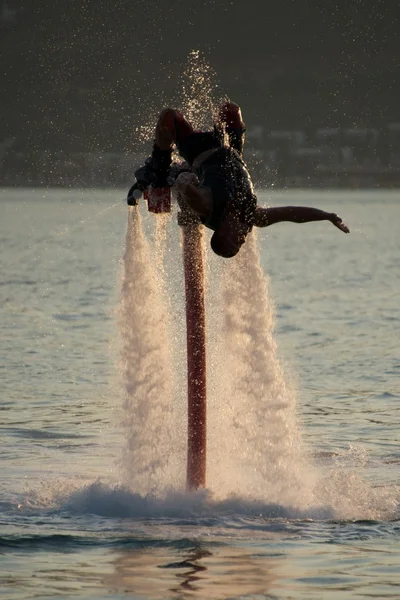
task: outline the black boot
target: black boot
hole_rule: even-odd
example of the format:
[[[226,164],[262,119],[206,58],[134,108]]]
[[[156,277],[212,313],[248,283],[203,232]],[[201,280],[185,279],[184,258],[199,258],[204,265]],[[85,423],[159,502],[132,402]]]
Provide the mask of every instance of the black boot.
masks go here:
[[[152,185],[155,187],[166,187],[169,185],[168,178],[170,173],[170,169],[172,161],[172,148],[166,150],[162,150],[154,143],[152,154],[149,161],[149,167],[152,172]]]

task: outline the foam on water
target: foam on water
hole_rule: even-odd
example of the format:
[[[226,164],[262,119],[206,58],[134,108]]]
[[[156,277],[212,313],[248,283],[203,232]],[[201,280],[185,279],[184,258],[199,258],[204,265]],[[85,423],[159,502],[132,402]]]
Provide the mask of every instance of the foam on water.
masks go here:
[[[215,525],[228,516],[237,519],[258,517],[262,519],[299,519],[357,521],[363,520],[386,521],[398,520],[400,516],[399,508],[400,490],[398,486],[388,486],[375,488],[363,479],[360,473],[335,470],[328,478],[321,480],[319,488],[315,490],[314,502],[300,507],[297,501],[291,504],[286,501],[273,502],[268,500],[269,492],[266,484],[265,498],[252,497],[248,494],[232,494],[222,497],[209,489],[202,489],[190,493],[179,487],[160,493],[139,493],[125,485],[111,485],[103,481],[84,481],[80,478],[46,482],[38,489],[28,491],[17,500],[1,507],[1,513],[19,514],[22,518],[32,515],[41,514],[62,515],[66,513],[74,514],[78,516],[93,515],[110,518],[132,518],[143,519],[150,518],[189,519],[216,518]]]
[[[93,514],[106,517],[123,518],[138,518],[161,517],[178,519],[212,517],[217,519],[222,517],[231,516],[239,517],[288,518],[296,519],[301,518],[330,519],[334,517],[334,513],[330,506],[317,506],[304,509],[279,503],[274,503],[261,499],[232,494],[220,499],[208,488],[190,492],[183,489],[172,489],[162,494],[141,494],[123,485],[111,486],[101,481],[87,482],[66,480],[60,481],[54,486],[30,492],[28,501],[19,504],[19,512],[24,513],[40,510],[65,511],[78,515]]]

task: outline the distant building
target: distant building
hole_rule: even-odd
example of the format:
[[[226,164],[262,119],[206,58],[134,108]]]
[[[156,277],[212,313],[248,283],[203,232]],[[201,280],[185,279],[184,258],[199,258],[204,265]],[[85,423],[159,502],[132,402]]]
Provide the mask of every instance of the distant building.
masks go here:
[[[267,137],[267,143],[272,146],[277,145],[281,145],[300,146],[305,144],[306,140],[306,136],[305,132],[296,130],[271,130]]]

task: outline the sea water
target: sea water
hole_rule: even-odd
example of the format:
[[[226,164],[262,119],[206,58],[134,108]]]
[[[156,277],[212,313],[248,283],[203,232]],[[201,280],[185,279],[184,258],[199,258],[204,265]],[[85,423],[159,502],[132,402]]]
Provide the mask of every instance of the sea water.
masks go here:
[[[206,490],[185,493],[186,423],[184,292],[180,240],[175,211],[170,217],[159,217],[125,206],[125,190],[13,190],[0,191],[0,375],[1,379],[0,590],[4,598],[319,598],[400,598],[398,401],[400,397],[399,308],[400,278],[399,191],[260,191],[259,202],[267,205],[305,204],[337,212],[352,230],[347,236],[327,222],[299,225],[284,222],[250,236],[237,258],[225,261],[209,251],[209,232],[205,232],[206,261],[208,368],[208,465]]]

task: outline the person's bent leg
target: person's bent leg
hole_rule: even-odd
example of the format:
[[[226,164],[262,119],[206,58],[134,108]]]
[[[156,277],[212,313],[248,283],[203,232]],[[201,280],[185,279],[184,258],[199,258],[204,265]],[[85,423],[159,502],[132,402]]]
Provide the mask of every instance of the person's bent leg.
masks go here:
[[[164,150],[170,149],[173,143],[178,144],[186,139],[190,135],[194,133],[194,130],[192,126],[178,110],[170,108],[166,108],[161,113],[157,123],[155,137],[155,143],[159,149]]]
[[[145,161],[145,165],[135,171],[135,177],[142,188],[146,188],[151,185],[158,188],[170,187],[169,177],[172,160],[172,152],[174,143],[178,144],[194,133],[193,127],[183,116],[179,111],[171,108],[166,108],[160,113],[155,130],[155,137],[151,156]]]
[[[171,108],[166,108],[160,114],[155,131],[155,138],[150,163],[155,175],[156,187],[163,187],[167,184],[172,158],[172,151],[174,142],[178,145],[194,132],[192,125],[187,121],[179,111]]]
[[[227,101],[220,106],[216,120],[215,127],[223,137],[224,130],[228,137],[230,147],[237,151],[241,156],[243,152],[246,128],[242,116],[240,107],[235,102]]]
[[[148,160],[149,177],[155,187],[167,187],[169,174],[172,161],[172,155],[173,145],[176,141],[176,133],[175,122],[178,112],[170,108],[166,108],[161,112],[156,125],[155,132],[155,136],[152,153],[149,162]],[[192,129],[189,123],[186,122],[189,131]]]

